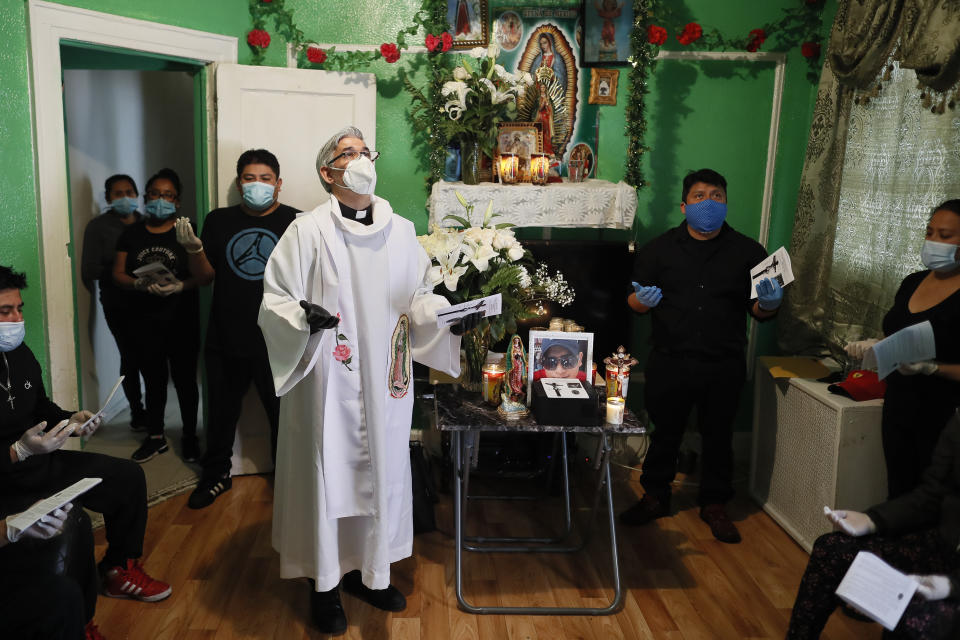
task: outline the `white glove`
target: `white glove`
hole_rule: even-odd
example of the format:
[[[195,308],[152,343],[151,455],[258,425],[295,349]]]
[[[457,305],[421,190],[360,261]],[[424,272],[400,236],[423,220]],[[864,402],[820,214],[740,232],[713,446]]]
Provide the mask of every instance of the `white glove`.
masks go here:
[[[853,537],[859,537],[871,534],[876,532],[876,525],[869,516],[861,512],[841,510],[834,510],[826,514],[829,520],[842,530],[846,534]]]
[[[932,375],[939,369],[937,363],[931,360],[903,364],[898,367],[898,372],[903,375],[917,375],[915,374]]]
[[[183,282],[175,279],[174,282],[162,285],[158,284],[152,284],[146,289],[150,294],[161,297],[166,297],[173,294],[178,294],[182,292],[184,287]]]
[[[876,339],[868,339],[848,343],[844,348],[845,352],[853,359],[858,360],[862,360],[864,355],[871,347],[880,341]]]
[[[13,445],[19,461],[23,461],[32,455],[52,453],[60,448],[78,425],[71,425],[68,420],[63,420],[48,432],[44,433],[47,422],[42,422],[27,430]]]
[[[929,601],[942,600],[951,595],[951,582],[948,576],[944,575],[919,575],[911,574],[910,577],[917,581],[918,585],[917,592],[925,599]]]
[[[8,523],[19,514],[12,514],[6,518],[6,533],[8,540],[12,543],[16,542],[22,537],[26,537],[38,539],[48,539],[60,534],[66,522],[67,515],[73,507],[72,503],[68,503],[41,517],[36,523],[21,531]]]
[[[184,217],[179,217],[175,223],[176,235],[176,239],[184,248],[190,254],[198,253],[203,250],[203,246],[202,242],[196,235],[188,218]]]
[[[87,437],[93,434],[99,427],[101,423],[101,419],[99,416],[84,427],[80,427],[93,417],[93,413],[87,410],[82,410],[73,414],[69,419],[69,423],[75,427],[79,436]]]
[[[134,286],[135,290],[140,291],[146,291],[152,282],[150,278],[144,278],[143,277],[135,279]]]

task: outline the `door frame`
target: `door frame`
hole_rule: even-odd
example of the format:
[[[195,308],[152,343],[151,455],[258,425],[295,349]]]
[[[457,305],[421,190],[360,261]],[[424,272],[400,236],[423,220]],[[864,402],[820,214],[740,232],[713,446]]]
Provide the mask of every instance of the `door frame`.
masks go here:
[[[64,39],[195,60],[202,63],[237,62],[238,38],[109,14],[37,0],[29,0],[29,24],[31,55],[31,84],[34,119],[34,138],[41,262],[43,277],[43,301],[46,319],[46,343],[52,399],[62,406],[79,407],[78,353],[76,348],[74,270],[72,258],[66,135],[65,129],[60,44]],[[201,176],[197,179],[214,180],[216,175]]]

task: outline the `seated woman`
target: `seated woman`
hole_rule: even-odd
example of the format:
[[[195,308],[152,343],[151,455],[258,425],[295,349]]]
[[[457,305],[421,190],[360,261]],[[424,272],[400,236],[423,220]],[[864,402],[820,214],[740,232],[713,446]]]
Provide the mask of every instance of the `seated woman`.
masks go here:
[[[840,602],[834,592],[859,551],[868,551],[880,557],[896,569],[914,575],[920,586],[891,637],[931,640],[960,637],[960,511],[960,413],[955,412],[943,430],[920,485],[911,492],[871,508],[867,512],[835,511],[831,518],[843,531],[821,536],[816,542],[798,591],[787,634],[788,640],[818,638],[831,614]]]

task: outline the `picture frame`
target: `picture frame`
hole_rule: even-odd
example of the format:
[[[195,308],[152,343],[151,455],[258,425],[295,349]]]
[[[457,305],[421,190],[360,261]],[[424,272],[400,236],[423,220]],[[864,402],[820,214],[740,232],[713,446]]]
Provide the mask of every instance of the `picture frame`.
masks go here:
[[[538,122],[500,122],[498,127],[496,155],[503,153],[515,153],[520,157],[529,160],[530,154],[542,152],[542,124]]]
[[[447,0],[447,9],[446,13],[449,32],[453,37],[452,49],[467,49],[479,46],[487,46],[489,41],[488,29],[489,17],[488,0]]]
[[[633,3],[629,0],[583,0],[582,5],[583,27],[583,40],[580,63],[582,67],[622,66],[627,64],[630,53],[630,40],[634,23]]]
[[[620,71],[612,68],[591,68],[591,75],[590,90],[588,100],[588,104],[611,105],[616,105],[618,80]]]
[[[530,330],[528,340],[527,349],[528,363],[527,398],[532,399],[533,381],[546,377],[567,377],[580,379],[588,385],[593,383],[591,379],[593,356],[593,333],[577,332]],[[575,374],[571,375],[571,367],[565,367],[561,358],[565,357],[560,349],[551,351],[556,346],[566,350],[566,356],[571,357],[573,348],[577,350],[578,365]],[[558,361],[553,369],[546,368],[548,364],[544,362],[544,351],[549,351],[548,357],[557,357]],[[555,340],[560,344],[552,344]]]

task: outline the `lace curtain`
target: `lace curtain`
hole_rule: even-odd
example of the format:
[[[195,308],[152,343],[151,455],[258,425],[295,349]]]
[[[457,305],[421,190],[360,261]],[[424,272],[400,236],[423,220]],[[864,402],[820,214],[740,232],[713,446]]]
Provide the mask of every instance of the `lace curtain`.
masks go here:
[[[903,275],[920,267],[918,257],[926,213],[943,198],[959,196],[957,151],[957,84],[960,79],[960,0],[839,0],[818,90],[801,181],[790,249],[797,281],[789,287],[778,323],[780,347],[790,353],[836,353],[847,339],[879,334],[880,321]],[[941,152],[930,149],[919,135],[941,140]],[[891,58],[898,61],[888,82],[882,75]],[[918,83],[928,98],[921,100]]]

